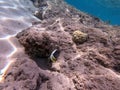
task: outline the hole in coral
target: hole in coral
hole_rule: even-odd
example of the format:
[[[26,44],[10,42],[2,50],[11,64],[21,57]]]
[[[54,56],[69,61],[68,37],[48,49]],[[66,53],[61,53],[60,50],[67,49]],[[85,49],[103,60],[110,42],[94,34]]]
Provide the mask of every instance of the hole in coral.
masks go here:
[[[120,63],[116,65],[113,67],[114,70],[120,73]]]
[[[52,64],[53,63],[49,62],[48,58],[35,58],[34,60],[39,67],[44,70],[47,70],[51,68]]]

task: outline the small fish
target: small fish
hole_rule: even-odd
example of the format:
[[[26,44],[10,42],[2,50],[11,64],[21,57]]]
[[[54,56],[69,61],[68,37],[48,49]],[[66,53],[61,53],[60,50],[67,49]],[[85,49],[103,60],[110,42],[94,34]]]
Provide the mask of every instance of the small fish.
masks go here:
[[[59,50],[55,49],[56,50],[53,50],[50,56],[50,60],[53,62],[56,62],[57,60],[58,55],[59,57]]]

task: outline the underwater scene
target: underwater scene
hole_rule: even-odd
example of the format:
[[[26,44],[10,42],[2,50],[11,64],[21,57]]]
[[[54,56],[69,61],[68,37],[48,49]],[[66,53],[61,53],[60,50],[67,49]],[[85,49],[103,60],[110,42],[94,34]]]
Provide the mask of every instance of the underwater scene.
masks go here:
[[[120,0],[0,0],[0,90],[120,90]]]
[[[113,25],[120,25],[120,0],[65,0],[65,1],[75,7],[81,11],[85,12],[91,15],[93,15],[100,18],[102,20],[108,22]]]
[[[16,34],[22,30],[31,26],[33,21],[39,21],[32,13],[35,9],[35,8],[31,2],[29,1],[31,0],[0,0],[0,70],[1,68],[0,73],[1,74],[6,71],[13,60],[11,60],[11,56],[14,54],[15,54],[16,51],[21,51],[17,49],[19,49],[19,45],[14,45],[16,44],[15,43],[17,44],[17,40],[14,38],[13,38]]]

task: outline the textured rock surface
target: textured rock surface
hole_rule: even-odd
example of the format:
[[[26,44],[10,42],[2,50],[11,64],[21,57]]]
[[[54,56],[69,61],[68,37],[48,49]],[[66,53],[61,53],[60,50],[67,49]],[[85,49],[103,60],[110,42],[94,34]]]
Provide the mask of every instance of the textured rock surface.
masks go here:
[[[76,30],[75,32],[74,30],[72,37],[73,35],[73,41],[76,43],[82,44],[83,43],[87,40],[88,36],[87,34],[80,31],[81,30]]]
[[[84,14],[74,9],[67,5],[61,0],[48,0],[44,1],[40,1],[47,4],[47,8],[45,12],[43,9],[42,18],[42,22],[35,22],[33,26],[21,32],[16,36],[19,42],[24,46],[26,54],[21,57],[16,57],[16,63],[14,63],[6,75],[4,83],[0,83],[0,90],[119,90],[120,88],[120,27],[113,26],[107,25],[102,22],[98,19]],[[72,35],[75,30],[79,30],[84,33],[88,34],[88,40],[81,44],[75,44],[72,39]],[[59,56],[56,62],[50,65],[48,57],[49,57],[52,51],[57,48],[59,48],[60,52]],[[41,5],[38,7],[42,7]]]

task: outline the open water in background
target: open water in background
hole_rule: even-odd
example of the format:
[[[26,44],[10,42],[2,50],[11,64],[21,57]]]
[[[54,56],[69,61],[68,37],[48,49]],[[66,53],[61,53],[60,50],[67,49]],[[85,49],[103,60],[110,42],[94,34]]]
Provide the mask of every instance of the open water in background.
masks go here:
[[[99,18],[104,21],[109,22],[111,23],[109,24],[116,25],[120,25],[120,0],[65,0],[66,2],[75,7],[81,11],[85,12],[89,14]]]

